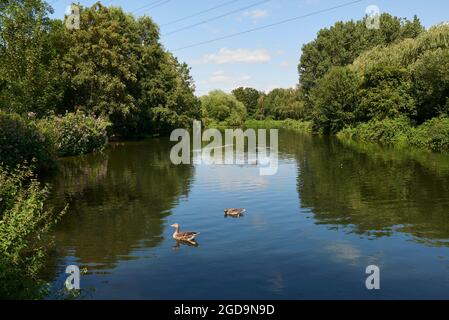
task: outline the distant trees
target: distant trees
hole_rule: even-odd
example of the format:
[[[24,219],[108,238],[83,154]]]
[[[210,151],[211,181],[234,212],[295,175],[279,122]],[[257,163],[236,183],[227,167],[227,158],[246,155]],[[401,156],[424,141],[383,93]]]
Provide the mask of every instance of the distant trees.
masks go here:
[[[256,117],[260,118],[265,117],[270,117],[277,120],[294,119],[301,119],[304,115],[304,104],[302,100],[298,89],[288,88],[277,88],[264,95],[259,99],[258,107]]]
[[[233,90],[232,93],[237,99],[245,105],[247,111],[247,115],[251,118],[255,116],[257,110],[259,98],[263,95],[263,93],[253,88],[244,87],[240,87],[238,88]]]
[[[240,87],[232,91],[232,94],[241,102],[245,105],[248,118],[255,119],[263,119],[267,117],[278,120],[293,119],[301,119],[304,114],[304,104],[298,89],[288,88],[276,88],[266,94],[253,88],[246,88]]]
[[[212,123],[221,122],[231,126],[244,124],[243,123],[246,117],[246,109],[244,104],[236,99],[232,94],[228,94],[220,90],[215,90],[206,95],[201,97],[202,117],[209,126]]]

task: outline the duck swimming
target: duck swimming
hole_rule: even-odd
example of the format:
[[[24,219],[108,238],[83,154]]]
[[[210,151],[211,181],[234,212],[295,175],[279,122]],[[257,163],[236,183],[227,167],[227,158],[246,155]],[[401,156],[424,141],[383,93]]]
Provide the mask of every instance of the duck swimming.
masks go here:
[[[176,224],[172,224],[171,227],[175,228],[175,232],[173,234],[173,239],[177,240],[178,241],[183,241],[194,242],[195,238],[199,233],[200,232],[189,232],[191,231],[184,232],[180,232],[180,227],[178,223],[174,223]]]
[[[246,209],[236,208],[228,208],[224,210],[224,211],[225,216],[240,217],[245,211],[246,213]]]

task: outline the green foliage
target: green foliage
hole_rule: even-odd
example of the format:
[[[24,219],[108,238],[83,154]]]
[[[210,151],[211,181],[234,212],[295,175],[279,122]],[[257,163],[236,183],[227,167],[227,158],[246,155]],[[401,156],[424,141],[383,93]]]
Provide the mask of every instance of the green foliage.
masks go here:
[[[29,164],[33,162],[38,170],[43,170],[50,169],[54,164],[53,149],[50,142],[38,129],[33,123],[21,117],[17,114],[7,113],[0,110],[0,165],[12,168],[25,163]]]
[[[413,135],[410,136],[410,144],[419,147],[431,149],[435,151],[445,150],[449,150],[449,118],[445,117],[439,117],[427,121],[413,130]]]
[[[129,137],[142,136],[151,132],[164,132],[177,127],[191,126],[192,120],[200,116],[199,100],[194,95],[194,85],[187,66],[178,62],[159,42],[159,28],[148,16],[137,18],[116,7],[106,7],[97,2],[91,7],[80,7],[80,30],[67,30],[63,21],[49,18],[50,8],[43,0],[22,0],[4,2],[0,18],[0,109],[21,114],[34,112],[38,118],[80,111],[107,119],[113,123],[111,131],[114,135]]]
[[[57,214],[44,209],[44,203],[48,196],[48,189],[41,187],[38,181],[34,179],[30,169],[21,167],[8,171],[0,167],[0,215],[0,299],[28,299],[43,298],[45,281],[39,278],[39,272],[45,264],[46,242],[43,237],[65,211]]]
[[[40,0],[29,0],[13,1],[3,1],[0,17],[0,109],[18,113],[22,115],[32,111],[38,116],[44,116],[56,108],[62,101],[65,86],[65,82],[62,74],[61,51],[64,47],[64,43],[61,39],[62,33],[62,22],[49,20],[48,16],[50,9],[46,3]]]
[[[381,119],[403,115],[411,117],[416,115],[416,108],[415,101],[411,92],[411,83],[408,71],[403,68],[384,66],[376,66],[366,70],[360,93],[359,120]]]
[[[149,77],[151,84],[144,96],[149,100],[142,100],[140,107],[141,112],[145,112],[151,116],[150,120],[153,125],[153,131],[166,132],[175,128],[184,128],[191,127],[194,119],[199,119],[201,114],[200,101],[194,94],[195,86],[192,78],[190,74],[190,68],[185,64],[180,64],[171,54],[165,53],[164,56],[166,59],[156,77]]]
[[[230,126],[242,125],[246,117],[246,110],[244,104],[236,99],[232,94],[228,94],[219,90],[215,90],[206,95],[201,98],[202,116],[207,126],[210,126],[209,121],[222,122]]]
[[[358,74],[347,67],[335,67],[328,72],[311,93],[311,100],[314,106],[312,113],[315,131],[321,131],[325,133],[336,133],[348,125],[355,124],[357,117],[357,113],[359,102],[359,89],[361,80]]]
[[[159,29],[150,18],[145,16],[136,20],[132,15],[124,13],[121,8],[105,7],[98,3],[89,8],[81,8],[81,28],[68,33],[69,51],[64,55],[66,77],[70,79],[71,87],[65,98],[65,106],[68,111],[80,110],[110,119],[113,124],[113,133],[122,136],[139,136],[152,131],[166,131],[176,127],[187,127],[199,114],[198,100],[194,95],[194,85],[187,66],[178,62],[173,56],[165,51],[159,42]]]
[[[360,124],[355,127],[349,127],[344,129],[336,135],[340,138],[348,138],[357,140],[379,142],[385,144],[389,144],[398,146],[409,145],[421,148],[425,148],[436,151],[449,150],[449,118],[446,117],[434,118],[416,127],[411,125],[410,121],[405,115],[394,119],[374,120],[369,122]]]
[[[312,90],[330,69],[335,66],[345,66],[351,64],[362,52],[380,45],[384,45],[391,44],[398,40],[408,38],[414,38],[422,32],[423,28],[418,18],[414,17],[413,21],[397,18],[385,13],[380,16],[380,27],[378,30],[366,28],[365,19],[357,21],[341,22],[337,22],[333,27],[320,30],[315,40],[303,46],[302,53],[298,69],[300,76],[300,82],[303,89],[305,99],[308,103],[309,95]]]
[[[250,119],[245,121],[245,127],[248,128],[259,129],[257,128],[276,129],[288,129],[300,132],[307,133],[312,133],[312,123],[309,121],[301,121],[292,119],[280,120],[276,120],[268,119],[260,120]]]
[[[68,113],[64,116],[53,116],[39,121],[38,125],[40,129],[52,143],[56,149],[59,156],[67,156],[80,155],[93,152],[101,151],[105,146],[108,140],[107,129],[110,125],[110,123],[101,118],[97,118],[85,115],[80,112],[75,113]]]
[[[304,104],[300,97],[299,90],[290,88],[289,89],[277,88],[271,91],[267,94],[263,96],[259,99],[258,108],[258,118],[272,117],[277,120],[292,119],[300,119],[304,117]]]
[[[406,117],[403,116],[393,119],[388,118],[383,120],[372,120],[366,123],[362,123],[355,127],[349,127],[344,129],[337,134],[338,137],[343,138],[350,138],[365,141],[372,141],[387,144],[405,144],[410,134],[411,129],[410,120]]]
[[[418,120],[421,121],[443,114],[449,115],[449,49],[444,49],[438,48],[438,49],[426,52],[416,62],[412,67],[412,72],[413,82],[418,108]]]
[[[444,122],[433,119],[424,126],[414,127],[410,123],[422,123],[439,116],[449,114],[449,79],[447,71],[449,67],[449,27],[444,25],[434,27],[423,33],[416,18],[414,22],[400,22],[404,25],[398,30],[396,20],[387,20],[397,26],[389,30],[397,30],[381,41],[377,46],[360,54],[353,63],[343,67],[333,67],[316,81],[307,95],[308,106],[307,115],[314,123],[314,130],[326,133],[336,133],[343,129],[339,135],[364,140],[395,144],[409,144],[434,149],[444,149],[444,139],[433,132],[429,132],[428,126],[440,128],[444,136]],[[428,134],[429,139],[435,138],[437,142],[428,141],[421,132]],[[411,39],[399,40],[406,35],[412,35]],[[397,39],[392,44],[391,39]]]
[[[257,110],[259,98],[263,95],[262,94],[261,92],[253,88],[248,88],[240,87],[238,88],[233,90],[232,93],[237,99],[245,105],[247,112],[249,118],[253,118],[255,115]]]

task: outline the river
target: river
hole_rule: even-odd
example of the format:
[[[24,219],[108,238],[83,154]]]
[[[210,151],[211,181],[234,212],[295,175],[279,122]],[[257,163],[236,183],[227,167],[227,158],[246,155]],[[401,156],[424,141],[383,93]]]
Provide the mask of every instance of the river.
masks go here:
[[[279,131],[279,168],[276,175],[261,176],[256,165],[173,165],[169,160],[170,142],[164,137],[135,142],[113,143],[101,154],[62,159],[59,173],[52,179],[53,195],[50,204],[57,209],[69,202],[69,210],[53,232],[56,250],[49,262],[48,275],[52,288],[51,299],[63,286],[66,266],[74,264],[88,270],[80,277],[85,299],[340,299],[449,298],[449,155],[409,149],[393,149],[376,145],[342,141],[331,137],[317,137],[290,131]],[[171,237],[174,223],[179,223],[182,229],[200,232],[197,247],[176,243]],[[368,265],[377,265],[380,271],[380,290],[367,290],[365,269]],[[223,209],[228,207],[246,207],[247,213],[241,218],[224,218]]]

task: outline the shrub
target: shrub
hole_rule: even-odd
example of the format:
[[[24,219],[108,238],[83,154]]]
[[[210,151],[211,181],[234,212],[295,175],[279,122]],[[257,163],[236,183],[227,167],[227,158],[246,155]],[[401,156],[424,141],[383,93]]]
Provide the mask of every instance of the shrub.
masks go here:
[[[427,121],[413,130],[413,133],[410,137],[410,144],[415,146],[427,148],[435,151],[444,150],[449,150],[449,118],[445,117],[438,118],[434,118]]]
[[[13,168],[20,164],[35,162],[36,169],[41,170],[49,169],[54,166],[52,146],[50,142],[38,129],[34,124],[16,114],[0,111],[0,163],[7,167]]]
[[[361,124],[356,127],[349,127],[342,130],[336,135],[340,138],[349,138],[359,140],[372,141],[395,145],[404,145],[406,144],[422,148],[425,148],[436,151],[449,150],[449,118],[446,117],[434,118],[416,127],[411,126],[410,122],[407,117],[403,116],[395,119],[375,120]]]
[[[48,196],[48,191],[46,187],[41,187],[40,183],[34,179],[31,170],[25,167],[21,167],[8,171],[0,167],[0,212],[0,299],[24,299],[41,298],[44,293],[43,290],[45,282],[37,277],[45,262],[46,248],[44,244],[43,237],[65,211],[55,214],[44,209],[44,202]]]
[[[80,112],[75,113],[68,113],[64,116],[53,116],[39,121],[39,126],[42,131],[53,143],[59,156],[67,156],[80,155],[93,152],[101,151],[106,145],[108,140],[107,129],[110,124],[102,118],[98,118],[87,116]]]
[[[386,144],[404,144],[408,141],[412,128],[410,124],[410,120],[406,117],[402,116],[394,119],[372,120],[366,123],[359,124],[358,126],[346,128],[340,131],[337,136],[341,138],[350,138],[358,140],[380,142]]]

